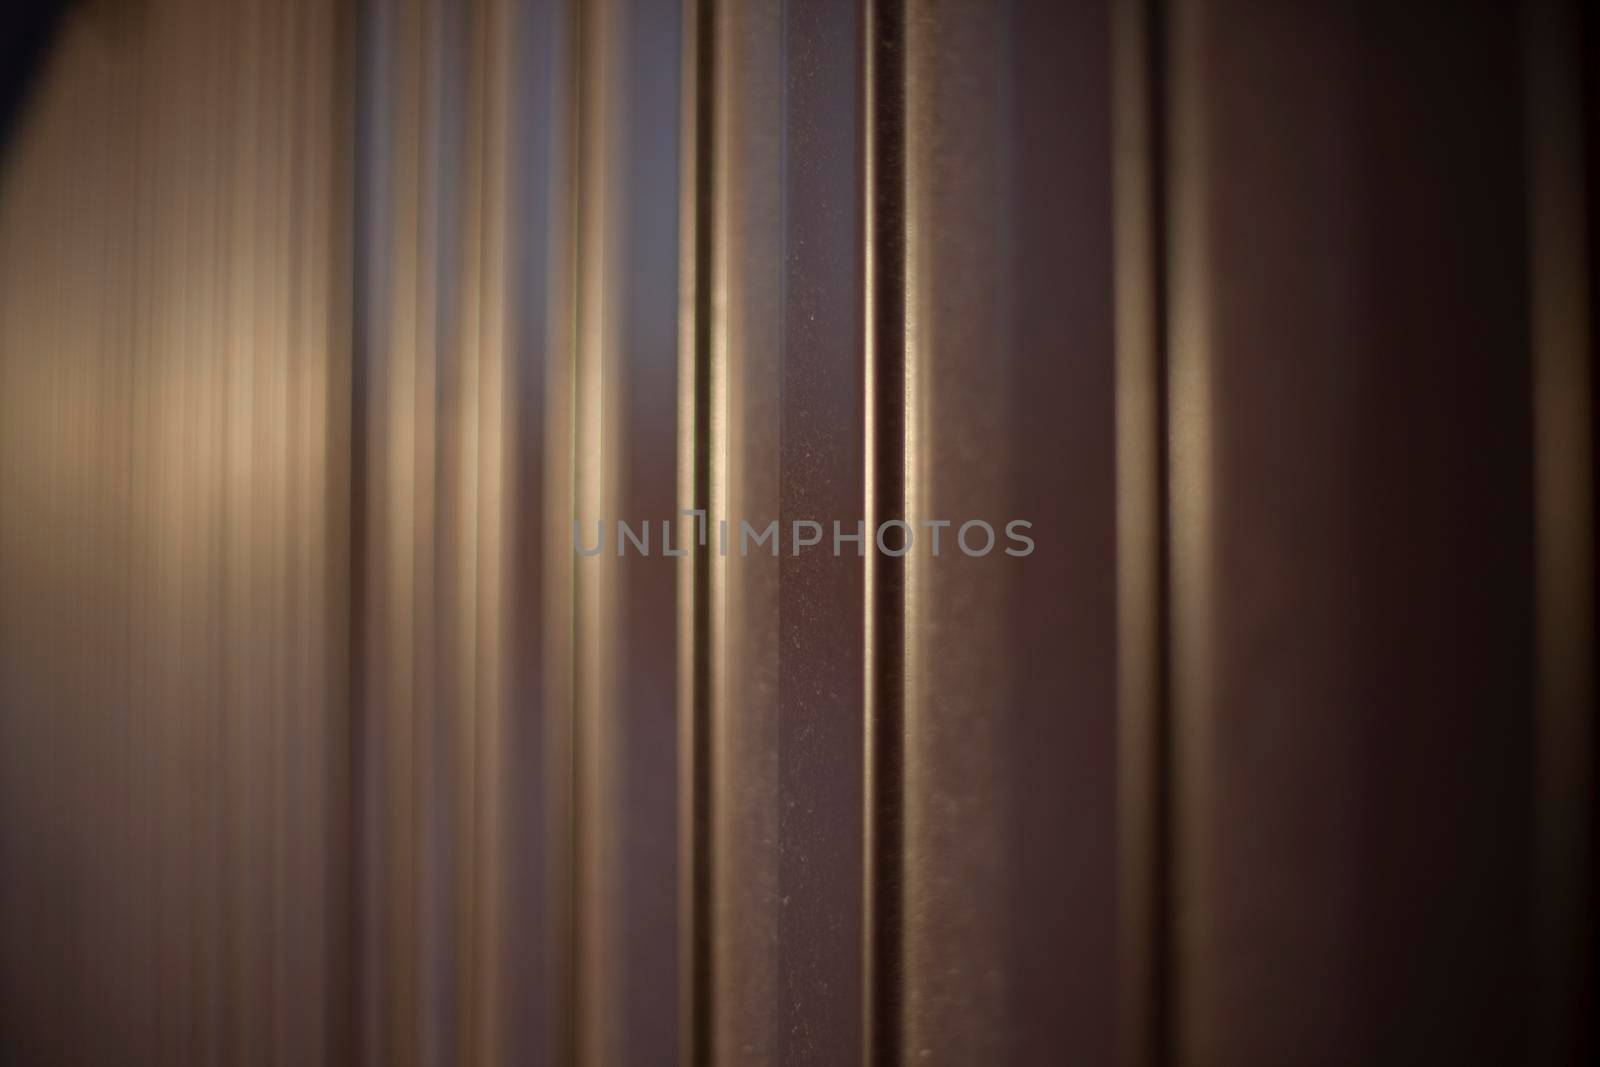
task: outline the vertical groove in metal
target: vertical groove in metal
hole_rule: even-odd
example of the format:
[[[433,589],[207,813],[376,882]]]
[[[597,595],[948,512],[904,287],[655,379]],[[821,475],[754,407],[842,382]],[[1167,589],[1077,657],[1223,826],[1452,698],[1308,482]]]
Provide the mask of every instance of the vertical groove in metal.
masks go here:
[[[716,217],[716,152],[718,5],[714,0],[698,0],[688,5],[693,22],[685,36],[692,62],[684,74],[689,83],[690,182],[683,193],[692,210],[688,228],[691,300],[687,375],[688,401],[687,411],[688,507],[700,513],[689,525],[674,521],[674,527],[691,535],[688,600],[685,724],[686,760],[686,964],[684,1038],[685,1061],[694,1064],[712,1063],[715,1028],[714,919],[714,883],[716,858],[713,754],[714,666],[712,538],[701,536],[711,521],[714,434],[712,400]]]
[[[1124,1067],[1159,1067],[1171,1061],[1170,734],[1168,487],[1166,217],[1164,0],[1117,0],[1113,15],[1115,236],[1116,248],[1119,679],[1119,872],[1121,908],[1120,1045]]]
[[[866,26],[866,124],[868,332],[866,404],[869,413],[866,536],[886,522],[905,519],[906,442],[906,15],[903,0],[874,0],[868,7]],[[871,551],[868,556],[866,612],[867,665],[866,911],[865,1052],[868,1062],[893,1064],[903,1056],[903,958],[905,570],[904,560]]]

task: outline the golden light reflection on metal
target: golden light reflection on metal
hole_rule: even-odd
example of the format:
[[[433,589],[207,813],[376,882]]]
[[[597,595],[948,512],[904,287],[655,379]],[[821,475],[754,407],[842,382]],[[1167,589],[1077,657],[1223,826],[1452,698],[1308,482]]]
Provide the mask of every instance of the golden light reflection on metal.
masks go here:
[[[615,1023],[625,957],[619,925],[621,903],[618,796],[625,767],[620,747],[618,568],[611,552],[575,561],[575,694],[573,739],[575,775],[575,932],[576,1062],[597,1065],[619,1062],[627,1036]],[[615,85],[623,62],[623,6],[608,1],[584,6],[579,11],[578,165],[577,338],[574,394],[576,447],[574,516],[582,529],[605,523],[618,513],[618,476],[624,429],[618,416],[618,178],[626,164],[619,152]]]
[[[1174,976],[1173,1043],[1201,1062],[1214,1062],[1212,990],[1204,968],[1217,952],[1209,862],[1214,854],[1208,832],[1214,819],[1211,732],[1215,712],[1211,675],[1215,660],[1207,614],[1217,594],[1210,508],[1213,486],[1210,320],[1214,296],[1208,237],[1210,148],[1205,40],[1212,12],[1201,0],[1184,0],[1172,6],[1170,30],[1173,49],[1165,108],[1171,123],[1166,144],[1169,192],[1166,243],[1170,265],[1168,359],[1168,535],[1170,544],[1172,695],[1171,714],[1172,907]]]

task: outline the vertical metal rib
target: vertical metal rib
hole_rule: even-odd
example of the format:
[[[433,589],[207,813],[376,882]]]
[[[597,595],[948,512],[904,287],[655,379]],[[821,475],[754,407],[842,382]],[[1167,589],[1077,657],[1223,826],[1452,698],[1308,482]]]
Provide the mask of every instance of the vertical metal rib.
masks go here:
[[[576,1063],[597,1067],[613,1063],[626,1037],[619,1000],[620,916],[618,781],[622,772],[615,630],[620,593],[615,558],[603,553],[575,561],[574,824],[576,839],[575,927]],[[618,86],[622,69],[618,50],[622,10],[619,0],[580,5],[579,19],[576,349],[574,370],[575,518],[590,529],[617,514],[618,428],[614,407],[619,367],[614,303],[617,299],[615,254],[621,237],[617,220]]]
[[[868,6],[865,31],[866,125],[867,356],[866,361],[867,448],[866,537],[884,522],[905,519],[906,463],[906,13],[902,0],[878,0]],[[903,1033],[903,934],[905,618],[905,569],[903,559],[868,551],[865,608],[867,734],[866,738],[865,915],[865,1054],[868,1062],[890,1064],[901,1060]]]
[[[1158,943],[1158,966],[1173,968],[1154,977],[1161,1044],[1155,1049],[1156,1063],[1170,1050],[1193,1047],[1197,1062],[1210,1063],[1209,1029],[1213,1015],[1191,1002],[1211,995],[1201,976],[1211,948],[1195,915],[1210,903],[1210,739],[1212,647],[1207,614],[1212,602],[1210,381],[1211,279],[1208,269],[1208,164],[1205,116],[1207,6],[1203,0],[1172,0],[1171,15],[1147,27],[1148,40],[1159,43],[1152,68],[1162,73],[1149,113],[1162,121],[1149,132],[1155,150],[1153,203],[1160,206],[1157,241],[1160,287],[1155,311],[1162,362],[1156,369],[1164,394],[1158,418],[1161,454],[1157,469],[1164,500],[1163,540],[1157,554],[1166,585],[1158,599],[1166,625],[1165,690],[1169,697],[1157,735],[1155,907],[1161,908],[1157,926],[1169,944]],[[1197,994],[1177,1004],[1180,992]]]

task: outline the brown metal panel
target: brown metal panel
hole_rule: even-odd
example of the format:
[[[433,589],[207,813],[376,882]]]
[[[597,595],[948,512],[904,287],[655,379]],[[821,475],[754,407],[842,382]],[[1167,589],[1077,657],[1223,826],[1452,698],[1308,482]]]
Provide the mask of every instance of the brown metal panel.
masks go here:
[[[1118,602],[1112,198],[1111,29],[1107,4],[1022,3],[1015,8],[1011,40],[1015,66],[1010,93],[1015,157],[1007,195],[1013,200],[1015,294],[1009,358],[1010,454],[1005,507],[1030,523],[1039,546],[1033,556],[1011,560],[1006,609],[1013,708],[1002,739],[1004,758],[1015,769],[1003,802],[1015,835],[1003,877],[1011,919],[1005,966],[1009,970],[1008,1062],[1051,1064],[1068,1048],[1088,1062],[1112,1063],[1116,1053],[1116,918],[1121,899],[1117,865]]]
[[[863,612],[863,573],[856,560],[792,554],[779,559],[777,781],[778,807],[778,1015],[774,1022],[779,1063],[809,1064],[849,1063],[860,1049],[863,820],[863,647],[858,638]],[[781,370],[776,395],[780,431],[777,516],[782,530],[791,530],[796,519],[828,517],[849,529],[862,517],[864,465],[862,184],[862,4],[841,2],[783,6],[783,201]]]
[[[343,723],[343,488],[329,459],[348,409],[340,394],[347,349],[336,333],[345,265],[335,251],[346,224],[335,103],[345,71],[337,11],[309,2],[208,4],[171,2],[77,8],[67,16],[6,157],[0,193],[0,484],[0,926],[0,1053],[8,1062],[319,1063],[335,1061],[343,902],[336,829],[348,821],[332,724]]]
[[[710,570],[712,693],[710,888],[714,926],[709,1051],[720,1062],[836,1063],[859,1055],[861,1018],[862,794],[862,562],[820,550],[796,556],[787,545],[746,541],[775,521],[782,532],[807,519],[854,530],[863,505],[861,172],[861,8],[843,3],[812,5],[718,5],[713,12],[714,160],[706,226],[713,253],[709,364],[711,528],[719,541]]]
[[[1176,1059],[1191,1064],[1520,1060],[1527,1031],[1533,805],[1533,557],[1528,295],[1517,20],[1504,5],[1278,5],[1194,1],[1174,4],[1170,26],[1171,503],[1175,631]]]
[[[676,462],[680,428],[676,396],[678,373],[678,206],[681,15],[674,5],[632,0],[623,13],[623,35],[605,76],[619,94],[617,285],[611,312],[618,324],[617,407],[609,414],[621,430],[618,498],[613,517],[660,522],[673,514],[677,500]],[[678,617],[676,573],[670,558],[627,556],[619,565],[622,612],[614,670],[624,682],[619,691],[623,790],[619,814],[625,911],[618,928],[625,956],[621,1010],[608,1010],[605,1025],[627,1037],[622,1063],[652,1064],[679,1044],[677,931],[679,868],[677,805],[679,790],[677,681]]]
[[[46,1063],[1115,1063],[1582,1062],[1593,1042],[1594,622],[1594,19],[1576,3],[939,0],[374,0],[83,5],[69,19],[0,173],[0,1059]],[[619,519],[651,547],[623,552]]]
[[[931,1062],[1055,1062],[1066,1048],[1098,1063],[1114,1057],[1116,941],[1116,503],[1112,328],[1110,27],[1102,5],[1016,5],[1002,18],[985,5],[908,6],[905,33],[905,514],[923,543],[905,559],[903,779],[904,1058]],[[1031,523],[1034,553],[1018,559],[1006,528],[1015,519]],[[935,558],[925,520],[950,520]],[[972,520],[990,523],[995,544],[985,552],[986,534]]]
[[[760,526],[777,514],[784,485],[779,463],[782,440],[779,376],[784,365],[783,316],[785,160],[783,4],[709,4],[702,16],[712,21],[700,43],[711,50],[711,102],[709,214],[701,220],[711,245],[712,318],[709,324],[709,458],[711,530],[728,521],[730,552],[709,562],[710,631],[695,637],[707,642],[712,676],[708,717],[711,744],[693,754],[707,759],[710,811],[709,861],[710,985],[695,992],[709,1001],[703,1014],[709,1029],[692,1062],[778,1062],[787,1034],[778,1019],[792,1000],[782,991],[780,881],[782,804],[778,773],[783,755],[779,691],[784,651],[778,632],[783,587],[779,563],[760,548],[749,558],[739,553],[741,518]]]

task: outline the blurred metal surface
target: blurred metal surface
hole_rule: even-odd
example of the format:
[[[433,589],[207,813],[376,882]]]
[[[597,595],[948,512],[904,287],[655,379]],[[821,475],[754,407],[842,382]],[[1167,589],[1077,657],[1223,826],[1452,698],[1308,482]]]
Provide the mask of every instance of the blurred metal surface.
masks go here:
[[[1594,981],[1594,19],[1576,4],[1073,0],[373,0],[86,3],[66,17],[0,180],[0,1059],[15,1063],[586,1064],[1589,1062]],[[903,559],[872,550],[872,528],[906,521],[916,545]],[[994,526],[998,550],[970,559],[956,540],[968,519]],[[740,552],[741,526],[777,519],[782,546]],[[618,553],[617,521],[649,525],[650,555]],[[1010,519],[1030,520],[1034,555],[1001,552]],[[792,552],[794,521],[822,523],[818,548]]]
[[[1533,976],[1537,740],[1530,285],[1518,16],[1506,4],[1398,5],[1301,4],[1291,8],[1197,0],[1174,4],[1166,27],[1172,630],[1173,1055],[1191,1063],[1521,1061],[1541,988]]]
[[[346,1003],[348,657],[345,640],[349,345],[346,23],[327,5],[306,3],[81,4],[68,15],[5,152],[0,209],[0,1058],[9,1063],[235,1064],[324,1062],[352,1022]]]

